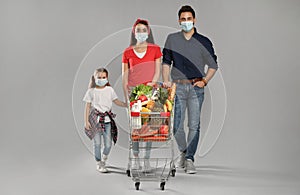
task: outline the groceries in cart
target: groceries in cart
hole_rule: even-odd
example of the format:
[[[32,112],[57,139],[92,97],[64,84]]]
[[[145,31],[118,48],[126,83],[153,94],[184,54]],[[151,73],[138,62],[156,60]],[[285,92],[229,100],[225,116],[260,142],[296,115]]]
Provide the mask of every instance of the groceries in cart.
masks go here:
[[[176,84],[174,84],[169,88],[164,88],[160,83],[155,86],[150,86],[142,84],[133,88],[130,95],[130,102],[131,124],[132,130],[131,135],[132,141],[150,141],[154,142],[165,141],[170,138],[169,119],[171,113],[173,109],[175,92],[176,90]]]
[[[173,135],[171,130],[173,127],[173,112],[174,98],[176,89],[176,85],[174,84],[169,88],[164,88],[160,83],[155,86],[149,86],[141,84],[132,89],[129,99],[130,99],[130,118],[129,116],[130,134],[129,155],[128,168],[126,172],[128,176],[132,176],[133,181],[135,181],[135,186],[138,191],[141,181],[160,181],[160,188],[164,191],[164,186],[170,175],[174,178],[176,170],[174,162],[174,156]],[[145,157],[140,158],[135,154],[136,146],[145,153]],[[139,146],[140,143],[145,146]],[[150,150],[152,151],[150,158]],[[141,166],[142,163],[145,166]]]

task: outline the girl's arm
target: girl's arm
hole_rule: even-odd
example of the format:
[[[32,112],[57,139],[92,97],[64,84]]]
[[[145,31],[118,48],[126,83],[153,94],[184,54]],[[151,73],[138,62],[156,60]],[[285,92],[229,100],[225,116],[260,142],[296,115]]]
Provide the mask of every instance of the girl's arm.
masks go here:
[[[127,107],[127,103],[123,102],[118,99],[116,99],[112,101],[114,102],[114,103],[119,106],[123,107]]]
[[[152,80],[152,84],[153,82],[154,84],[159,80],[161,68],[161,58],[157,58],[155,61],[155,73]]]
[[[84,118],[85,124],[85,128],[87,129],[91,129],[91,126],[88,119],[89,117],[90,110],[91,106],[91,103],[87,102],[85,106]]]
[[[122,63],[122,81],[123,91],[126,102],[127,102],[128,98],[128,70],[129,72],[128,67],[128,63]]]

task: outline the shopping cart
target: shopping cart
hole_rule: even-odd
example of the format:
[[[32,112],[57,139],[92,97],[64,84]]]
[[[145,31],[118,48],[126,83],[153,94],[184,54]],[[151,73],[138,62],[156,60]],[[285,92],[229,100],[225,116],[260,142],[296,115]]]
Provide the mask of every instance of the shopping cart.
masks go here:
[[[174,162],[174,151],[172,130],[173,128],[173,111],[172,104],[166,109],[167,105],[162,105],[157,99],[156,101],[150,100],[147,104],[143,103],[144,107],[138,110],[130,111],[129,122],[130,131],[129,142],[129,154],[127,174],[135,183],[136,190],[139,190],[141,181],[159,181],[161,190],[165,190],[165,185],[170,176],[174,177],[176,170]],[[157,87],[153,89],[154,96],[157,91],[162,91]],[[138,157],[136,154],[138,150]],[[168,90],[169,94],[170,90]]]

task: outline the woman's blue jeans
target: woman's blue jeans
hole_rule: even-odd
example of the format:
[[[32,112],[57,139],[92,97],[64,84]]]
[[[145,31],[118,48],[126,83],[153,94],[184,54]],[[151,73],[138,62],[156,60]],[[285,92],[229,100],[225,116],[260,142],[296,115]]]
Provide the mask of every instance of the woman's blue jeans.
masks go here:
[[[135,142],[132,142],[133,155],[136,157],[139,155],[140,145],[143,142],[139,142],[133,141]],[[145,154],[144,158],[147,159],[151,158],[150,157],[151,150],[152,144],[152,142],[146,142],[144,147],[145,147]]]

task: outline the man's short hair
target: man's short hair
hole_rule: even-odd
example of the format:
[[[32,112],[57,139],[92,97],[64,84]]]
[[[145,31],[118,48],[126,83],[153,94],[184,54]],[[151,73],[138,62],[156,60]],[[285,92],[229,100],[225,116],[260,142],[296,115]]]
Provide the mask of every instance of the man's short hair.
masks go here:
[[[183,5],[185,6],[182,6],[178,12],[178,17],[180,18],[181,13],[186,12],[191,12],[193,16],[194,19],[195,17],[195,12],[192,7],[188,5]]]

